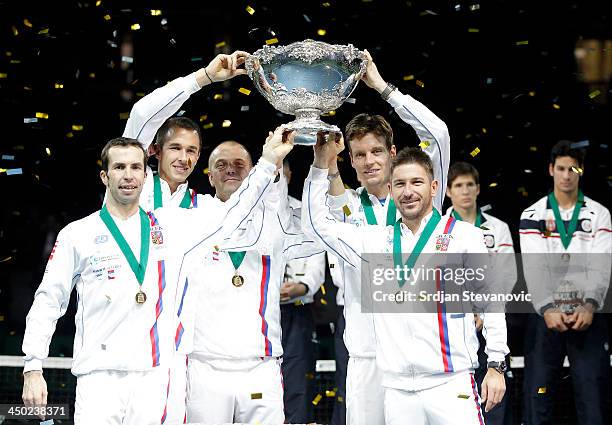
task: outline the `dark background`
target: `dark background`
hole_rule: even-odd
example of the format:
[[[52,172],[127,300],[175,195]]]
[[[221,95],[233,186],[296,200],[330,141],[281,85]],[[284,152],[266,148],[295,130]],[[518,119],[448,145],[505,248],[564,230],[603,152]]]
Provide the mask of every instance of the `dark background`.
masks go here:
[[[223,2],[159,1],[66,1],[44,2],[0,0],[0,169],[23,168],[19,175],[0,174],[0,353],[18,355],[27,313],[58,230],[69,222],[83,217],[100,207],[103,192],[97,161],[104,142],[121,134],[132,104],[145,94],[179,76],[186,75],[207,64],[217,53],[229,53],[237,49],[253,52],[274,37],[281,45],[309,38],[340,44],[350,43],[370,51],[383,77],[424,103],[447,123],[450,131],[452,160],[470,160],[481,172],[481,205],[491,204],[493,214],[509,223],[518,248],[517,225],[521,211],[547,193],[553,183],[547,172],[549,149],[557,140],[588,141],[586,171],[581,183],[585,194],[610,207],[610,82],[612,45],[591,47],[612,38],[611,2],[595,1],[459,1],[227,1]],[[199,192],[212,192],[204,170],[210,149],[223,140],[235,139],[246,145],[257,158],[267,131],[293,118],[276,112],[244,77],[206,87],[183,106],[184,115],[202,123],[204,139],[202,157],[189,182]],[[353,115],[362,112],[380,113],[392,122],[397,147],[419,144],[413,132],[374,91],[361,83],[353,94],[356,103],[346,103],[325,120],[343,127]],[[289,192],[300,198],[301,183],[313,156],[309,148],[298,145],[290,155],[294,176]],[[59,324],[51,355],[71,355],[74,328],[70,312]],[[581,52],[589,58],[608,55],[608,72],[592,74],[604,61],[576,62],[576,46],[588,46]],[[345,151],[341,169],[346,183],[357,185]],[[35,122],[24,122],[38,113],[49,114]],[[132,56],[133,63],[122,62],[122,56]],[[240,87],[252,90],[250,95],[240,94]],[[152,16],[151,9],[161,9],[160,16]],[[333,294],[330,290],[326,297],[333,306]],[[231,127],[222,127],[223,120],[231,120]],[[477,147],[481,152],[474,157],[469,154]],[[133,53],[122,51],[132,45]]]

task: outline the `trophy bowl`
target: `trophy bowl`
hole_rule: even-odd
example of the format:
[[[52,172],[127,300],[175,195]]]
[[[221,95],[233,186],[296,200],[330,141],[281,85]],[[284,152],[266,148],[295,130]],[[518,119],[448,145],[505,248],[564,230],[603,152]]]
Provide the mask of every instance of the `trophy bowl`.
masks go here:
[[[323,114],[337,109],[350,95],[356,87],[366,69],[367,61],[365,54],[351,45],[334,45],[312,40],[306,40],[283,46],[264,46],[248,57],[245,64],[247,72],[258,90],[278,111],[296,116],[295,120],[285,125],[287,129],[296,131],[295,144],[312,145],[316,143],[317,132],[333,133],[341,131],[338,127],[324,122],[318,118]]]

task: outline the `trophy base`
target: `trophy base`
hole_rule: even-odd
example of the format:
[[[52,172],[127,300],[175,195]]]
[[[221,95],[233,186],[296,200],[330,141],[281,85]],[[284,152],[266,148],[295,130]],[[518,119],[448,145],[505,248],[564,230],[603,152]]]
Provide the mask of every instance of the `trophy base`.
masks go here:
[[[317,133],[340,133],[341,131],[339,127],[324,122],[318,118],[319,111],[316,111],[316,116],[312,116],[314,115],[311,110],[301,110],[296,112],[297,119],[283,126],[288,130],[293,130],[296,132],[294,142],[297,145],[306,145],[311,146],[316,144],[317,140]]]

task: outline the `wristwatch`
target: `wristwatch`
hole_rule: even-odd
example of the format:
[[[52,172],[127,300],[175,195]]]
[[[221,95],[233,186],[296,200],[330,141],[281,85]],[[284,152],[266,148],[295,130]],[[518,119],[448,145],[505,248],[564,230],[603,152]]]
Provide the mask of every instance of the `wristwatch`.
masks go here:
[[[337,172],[330,174],[327,175],[327,178],[330,182],[340,176],[340,172],[338,170]]]
[[[506,372],[507,368],[506,362],[504,361],[499,362],[493,361],[491,361],[487,363],[487,367],[490,368],[495,369],[498,373],[503,374]]]
[[[385,89],[381,92],[381,96],[383,100],[387,101],[393,91],[397,89],[397,87],[390,83],[388,83]]]

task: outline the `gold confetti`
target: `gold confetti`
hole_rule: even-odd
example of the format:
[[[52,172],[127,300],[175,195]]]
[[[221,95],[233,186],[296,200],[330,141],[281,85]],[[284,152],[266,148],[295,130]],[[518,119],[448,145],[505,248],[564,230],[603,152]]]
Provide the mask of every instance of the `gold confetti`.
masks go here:
[[[162,13],[162,11],[157,9],[152,9],[150,10],[151,16],[160,16]]]
[[[487,129],[486,128],[482,128],[481,130],[483,134],[486,134],[487,133]]]
[[[553,108],[558,110],[559,108],[560,110],[560,105],[559,105],[555,103],[553,103]]]
[[[36,112],[35,117],[36,115],[36,118],[44,119],[48,119],[49,117],[50,116],[46,113],[42,112]]]
[[[224,41],[220,41],[222,42],[219,42],[215,44],[215,48],[220,48],[226,46],[226,42]]]
[[[330,3],[328,2],[323,2],[322,5],[324,7],[330,7]]]
[[[326,300],[322,298],[320,301],[321,301],[321,304],[326,305],[327,305],[327,301]]]
[[[409,74],[411,75],[407,75],[403,76],[403,80],[406,81],[410,81],[414,79],[415,78],[413,74]]]
[[[296,300],[294,303],[294,305],[299,306],[303,305],[303,301],[300,299],[301,300]]]
[[[601,94],[601,91],[599,90],[595,90],[588,94],[590,99],[593,99]]]
[[[64,85],[60,83],[55,83],[54,85],[55,89],[63,89],[64,87]]]
[[[326,390],[325,393],[326,397],[335,397],[336,393],[335,391],[331,390]]]
[[[130,28],[133,30],[139,30],[141,28],[139,23],[134,23],[136,24],[132,24]]]
[[[330,111],[326,113],[322,114],[322,116],[335,116],[336,113],[335,110],[334,111]]]
[[[121,112],[120,114],[119,112],[119,117],[121,120],[125,120],[129,118],[130,114],[130,112]]]
[[[215,125],[212,123],[208,123],[202,127],[204,128],[202,129],[209,129],[213,127]]]
[[[245,95],[250,95],[251,91],[251,90],[244,88],[240,87],[242,88],[239,88],[239,92]]]
[[[218,94],[214,94],[213,98],[214,100],[218,100],[223,99],[223,94],[217,93]]]
[[[38,33],[38,35],[42,35],[50,33],[49,32],[49,28],[43,28],[45,29],[41,29]]]
[[[321,394],[317,394],[313,400],[312,399],[312,404],[316,406],[320,401],[323,398]]]
[[[420,141],[422,142],[418,145],[422,148],[420,149],[425,149],[430,146],[430,142],[428,141]]]
[[[457,398],[464,399],[469,399],[470,397],[469,395],[463,394],[458,394]]]
[[[223,128],[227,128],[231,126],[231,121],[229,120],[225,120],[222,122],[222,126]]]
[[[309,373],[305,373],[307,374],[305,375],[307,379],[313,380],[315,377],[314,373],[310,372],[307,372]]]
[[[74,136],[75,135],[71,132],[68,132],[66,135],[67,138],[73,138]]]
[[[425,84],[420,80],[416,80],[416,85],[422,88],[423,88]]]
[[[537,94],[536,93],[535,91],[531,91],[527,94],[531,97],[533,97]]]
[[[273,38],[269,39],[265,41],[266,45],[269,45],[278,43],[278,39],[276,38]]]
[[[547,390],[547,388],[545,387],[539,387],[538,390],[538,394],[546,394]]]
[[[262,393],[251,393],[251,399],[254,400],[258,399],[262,399]]]
[[[318,29],[317,32],[318,35],[321,36],[325,36],[326,34],[326,30],[324,29]]]
[[[19,33],[16,27],[15,26],[11,26],[13,27],[11,28],[14,36],[17,36]]]
[[[82,131],[84,127],[83,125],[75,124],[73,124],[71,128],[72,128],[73,131]]]
[[[27,18],[23,20],[24,25],[30,28],[32,28],[33,25],[32,24],[29,20],[29,18],[28,20]]]
[[[470,33],[478,33],[479,31],[479,29],[477,28],[469,28],[468,31]]]
[[[108,21],[111,20],[111,16],[108,14],[107,14],[103,16],[104,20]]]
[[[95,4],[97,8],[98,7],[102,4],[102,1],[101,0],[97,0]]]
[[[97,75],[93,72],[92,71],[89,75],[90,78],[94,79],[96,76]]]
[[[323,283],[320,288],[323,295],[326,295],[326,291],[325,286]]]
[[[474,157],[479,154],[480,150],[478,147],[476,148],[469,154],[473,157]]]
[[[528,45],[529,43],[529,41],[527,40],[521,40],[523,41],[518,41],[514,44],[519,45]]]
[[[341,396],[338,396],[337,399],[338,402],[343,402],[344,400],[345,399]]]
[[[582,168],[573,166],[572,165],[571,170],[580,176],[582,176],[584,172],[584,170]]]
[[[0,263],[6,262],[11,260],[12,258],[12,256],[7,256],[9,257],[3,258],[4,259],[0,260]]]
[[[352,212],[351,211],[349,207],[347,206],[349,205],[344,205],[342,208],[343,212],[347,217],[351,215]]]
[[[0,169],[0,175],[2,173],[6,173],[7,169],[1,168]]]
[[[497,187],[498,185],[498,183],[494,182],[493,182],[489,184],[489,187],[494,188],[492,187]]]
[[[537,146],[530,146],[530,148],[529,148],[531,152],[537,152],[538,149]]]
[[[248,12],[251,16],[252,15],[255,13],[255,9],[250,6],[247,6],[246,8],[247,14]]]
[[[5,54],[7,57],[11,57],[12,56],[12,52],[10,51],[6,51]]]
[[[0,73],[0,79],[5,79],[9,76],[8,75],[7,73]]]
[[[205,114],[203,115],[201,115],[200,118],[200,122],[203,122],[207,120],[208,116]]]

